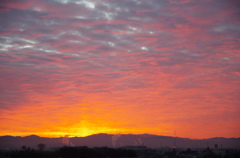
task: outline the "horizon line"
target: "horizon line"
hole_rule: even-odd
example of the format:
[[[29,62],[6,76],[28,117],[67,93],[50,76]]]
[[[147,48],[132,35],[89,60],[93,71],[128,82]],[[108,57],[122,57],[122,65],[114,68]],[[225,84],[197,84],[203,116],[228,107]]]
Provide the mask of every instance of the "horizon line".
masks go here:
[[[91,136],[103,134],[110,135],[115,135],[119,133],[113,134],[103,133],[95,133],[97,134],[93,134],[85,136],[75,136],[69,135],[53,137],[49,136],[41,136],[36,134],[22,135],[23,136],[19,135],[0,135],[0,137],[4,137],[8,136],[15,137],[23,137],[21,138],[32,136],[36,136],[42,138],[62,138],[66,136],[69,136],[69,138],[83,138]],[[159,136],[177,138],[189,139],[194,140],[200,140],[209,139],[218,138],[233,139],[239,139],[240,137],[217,137],[201,138],[189,138],[185,137],[171,136],[165,135],[151,134],[147,133],[139,134],[127,133],[129,134],[122,134],[120,133],[122,135],[146,135]]]

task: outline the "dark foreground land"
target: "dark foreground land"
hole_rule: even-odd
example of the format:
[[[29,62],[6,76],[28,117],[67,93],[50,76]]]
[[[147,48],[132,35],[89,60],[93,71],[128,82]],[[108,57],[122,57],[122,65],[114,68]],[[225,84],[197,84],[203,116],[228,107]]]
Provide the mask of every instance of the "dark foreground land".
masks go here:
[[[202,149],[190,150],[192,149],[173,149],[169,148],[153,149],[147,148],[143,146],[133,146],[118,148],[99,147],[93,148],[89,148],[85,146],[73,147],[64,147],[48,150],[45,151],[43,148],[38,150],[23,146],[21,150],[4,150],[0,151],[0,158],[240,158],[240,150],[232,149]]]

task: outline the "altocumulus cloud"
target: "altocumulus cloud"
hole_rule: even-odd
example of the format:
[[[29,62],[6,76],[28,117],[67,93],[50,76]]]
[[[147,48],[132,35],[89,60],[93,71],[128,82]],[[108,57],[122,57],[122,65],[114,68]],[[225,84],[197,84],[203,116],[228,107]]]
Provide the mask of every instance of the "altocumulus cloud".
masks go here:
[[[190,137],[231,136],[236,136],[240,129],[234,126],[240,121],[239,114],[239,81],[240,77],[239,50],[239,2],[235,1],[215,0],[186,0],[182,1],[170,0],[166,1],[154,0],[147,1],[143,0],[26,0],[13,1],[2,0],[0,6],[0,64],[1,68],[0,77],[1,92],[0,110],[3,115],[0,120],[2,129],[8,133],[12,133],[17,130],[13,126],[20,126],[26,123],[26,119],[38,114],[37,109],[45,116],[52,114],[50,121],[56,122],[57,126],[50,132],[62,131],[66,134],[79,132],[76,127],[83,125],[76,120],[85,120],[85,125],[94,126],[98,124],[101,128],[96,128],[84,127],[85,131],[89,128],[90,134],[97,132],[113,132],[121,130],[125,132],[166,134],[170,135],[173,128],[181,130],[182,125],[186,127],[179,135],[188,137],[187,130],[191,131],[198,130]],[[53,126],[45,120],[37,125],[35,131],[30,131],[30,125],[34,124],[34,119],[29,122],[29,128],[24,131],[39,133],[44,126]],[[202,122],[210,120],[211,128]],[[213,130],[212,135],[208,133],[202,129]],[[219,130],[220,125],[226,126],[226,130]],[[72,112],[70,119],[64,120]],[[12,115],[22,112],[14,118]],[[5,125],[12,123],[11,127]],[[128,128],[130,123],[133,128]],[[107,129],[112,127],[113,131]]]

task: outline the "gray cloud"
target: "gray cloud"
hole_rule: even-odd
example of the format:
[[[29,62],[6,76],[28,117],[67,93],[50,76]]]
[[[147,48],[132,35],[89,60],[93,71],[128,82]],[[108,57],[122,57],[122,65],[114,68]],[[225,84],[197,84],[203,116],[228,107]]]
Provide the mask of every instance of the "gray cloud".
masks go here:
[[[239,64],[239,11],[239,2],[217,0],[209,1],[194,1],[182,4],[176,1],[164,1],[154,0],[150,1],[136,0],[123,0],[115,1],[93,0],[45,0],[32,3],[28,0],[11,2],[4,0],[1,6],[0,11],[0,44],[1,90],[0,109],[8,109],[25,104],[31,104],[31,106],[40,106],[46,103],[54,103],[60,106],[82,102],[90,96],[101,96],[106,95],[110,102],[116,100],[121,104],[137,106],[142,107],[148,106],[153,109],[173,110],[186,104],[192,105],[186,113],[190,113],[200,107],[197,103],[200,99],[203,108],[215,109],[215,104],[219,104],[226,109],[230,106],[236,107],[239,102],[237,85],[240,77]]]

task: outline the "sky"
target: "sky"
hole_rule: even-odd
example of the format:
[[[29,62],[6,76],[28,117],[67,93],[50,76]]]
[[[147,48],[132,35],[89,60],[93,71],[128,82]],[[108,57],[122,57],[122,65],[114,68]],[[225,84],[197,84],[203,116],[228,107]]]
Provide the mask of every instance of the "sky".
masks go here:
[[[46,137],[83,136],[100,133],[117,134],[140,134],[144,133],[198,139],[216,137],[240,137],[240,12],[240,1],[234,0],[101,0],[1,0],[0,5],[0,135],[24,136],[33,134]]]

